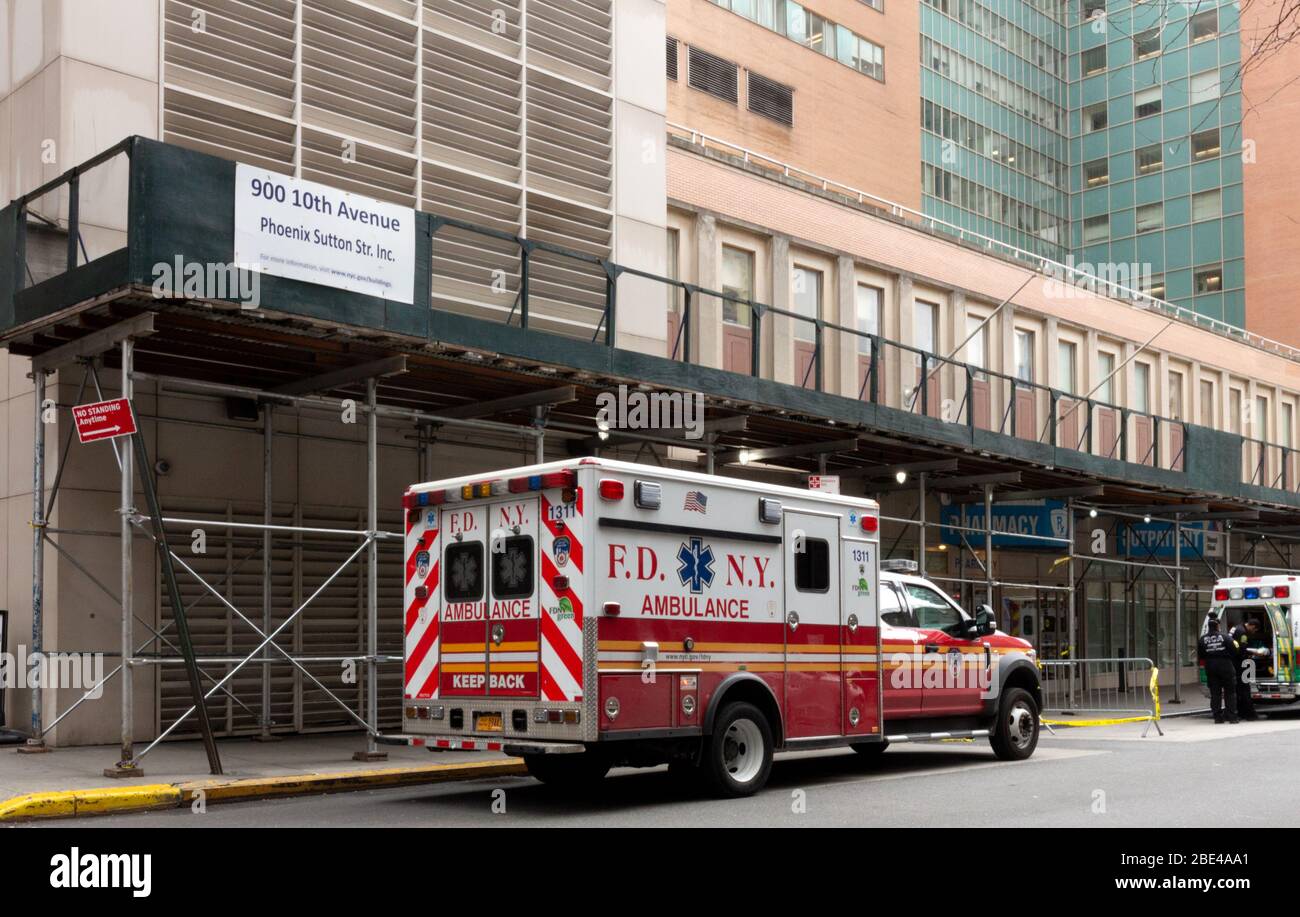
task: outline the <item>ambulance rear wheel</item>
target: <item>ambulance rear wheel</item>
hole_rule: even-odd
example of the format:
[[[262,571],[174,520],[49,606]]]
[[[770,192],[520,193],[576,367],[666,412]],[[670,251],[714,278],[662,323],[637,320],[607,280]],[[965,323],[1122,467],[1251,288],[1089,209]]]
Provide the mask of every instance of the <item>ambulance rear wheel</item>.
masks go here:
[[[752,704],[739,702],[726,705],[718,714],[713,732],[706,747],[702,769],[712,789],[720,796],[734,798],[748,796],[761,790],[769,778],[773,757],[773,741],[771,728],[764,714]]]
[[[523,757],[529,775],[545,784],[559,788],[578,788],[596,783],[604,778],[610,769],[610,764],[601,756],[592,752],[577,754],[530,754]]]
[[[989,741],[998,759],[1011,761],[1027,759],[1034,753],[1039,736],[1039,710],[1031,694],[1022,688],[1011,688],[1004,693],[999,706],[998,718]]]

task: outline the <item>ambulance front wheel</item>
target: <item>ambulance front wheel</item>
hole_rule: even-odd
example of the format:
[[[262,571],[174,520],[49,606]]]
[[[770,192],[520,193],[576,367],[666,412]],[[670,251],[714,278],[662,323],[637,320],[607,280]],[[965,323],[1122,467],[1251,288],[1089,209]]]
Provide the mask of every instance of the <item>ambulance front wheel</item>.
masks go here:
[[[990,738],[992,747],[998,759],[1011,761],[1027,759],[1034,753],[1039,736],[1039,713],[1038,706],[1029,692],[1020,688],[1012,688],[1004,692],[1000,702],[998,718]]]
[[[523,757],[529,775],[545,784],[562,788],[576,788],[603,780],[610,768],[610,763],[597,753],[586,752],[578,754],[528,754]]]
[[[751,703],[737,702],[726,705],[718,714],[713,732],[708,741],[703,762],[703,770],[713,790],[720,796],[734,798],[748,796],[760,791],[768,780],[772,765],[774,745],[771,728],[764,714]]]

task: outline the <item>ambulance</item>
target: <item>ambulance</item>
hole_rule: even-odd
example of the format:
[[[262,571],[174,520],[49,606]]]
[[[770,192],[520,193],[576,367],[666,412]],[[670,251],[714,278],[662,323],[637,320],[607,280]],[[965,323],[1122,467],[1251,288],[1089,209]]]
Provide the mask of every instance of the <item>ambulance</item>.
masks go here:
[[[1027,642],[998,632],[988,607],[971,616],[934,584],[893,562],[880,563],[879,508],[875,501],[638,464],[585,458],[414,485],[404,495],[406,564],[403,741],[433,749],[499,750],[523,757],[531,774],[546,783],[570,785],[601,779],[613,766],[668,766],[673,773],[703,780],[720,796],[748,796],[765,786],[775,752],[844,747],[872,756],[891,744],[959,737],[988,738],[998,758],[1027,759],[1037,746],[1041,690],[1034,652]]]
[[[1300,636],[1300,576],[1288,575],[1222,578],[1214,584],[1211,612],[1217,613],[1222,631],[1228,633],[1251,618],[1259,623],[1255,644],[1268,652],[1256,659],[1252,697],[1261,709],[1295,704],[1300,693],[1300,674],[1295,665],[1294,647]],[[1207,683],[1203,666],[1199,672],[1202,685]],[[1208,630],[1208,612],[1201,632]]]

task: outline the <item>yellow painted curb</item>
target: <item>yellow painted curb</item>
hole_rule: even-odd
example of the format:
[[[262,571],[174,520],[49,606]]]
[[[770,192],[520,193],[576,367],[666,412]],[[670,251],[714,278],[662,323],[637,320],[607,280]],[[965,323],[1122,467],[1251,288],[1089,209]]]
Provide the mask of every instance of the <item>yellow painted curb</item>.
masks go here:
[[[0,822],[86,816],[179,807],[194,801],[200,792],[206,803],[341,792],[476,779],[524,775],[528,772],[521,758],[509,758],[485,763],[476,762],[233,779],[216,778],[169,784],[33,793],[0,802]]]
[[[167,784],[31,793],[0,802],[0,822],[36,819],[70,817],[146,810],[175,807],[181,803],[181,792],[178,787]]]
[[[486,778],[524,775],[528,771],[520,758],[510,758],[486,763],[469,762],[452,764],[388,768],[224,780],[218,778],[186,782],[177,785],[183,803],[191,802],[201,791],[206,802],[232,801],[283,796],[316,794]]]

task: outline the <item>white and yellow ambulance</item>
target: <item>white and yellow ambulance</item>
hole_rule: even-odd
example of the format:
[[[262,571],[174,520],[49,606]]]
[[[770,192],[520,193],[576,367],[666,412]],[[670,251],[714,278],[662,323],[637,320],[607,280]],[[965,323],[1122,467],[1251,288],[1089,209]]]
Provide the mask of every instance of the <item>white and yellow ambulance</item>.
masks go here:
[[[1215,582],[1210,611],[1218,614],[1221,630],[1226,633],[1252,619],[1259,623],[1259,629],[1253,639],[1254,648],[1266,650],[1257,659],[1252,697],[1262,708],[1295,704],[1300,697],[1300,668],[1296,664],[1294,648],[1300,637],[1300,575],[1276,575],[1225,578]],[[1200,673],[1202,685],[1206,680],[1203,668]],[[1203,622],[1202,634],[1208,625]]]

